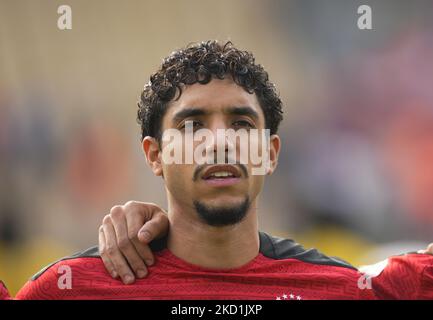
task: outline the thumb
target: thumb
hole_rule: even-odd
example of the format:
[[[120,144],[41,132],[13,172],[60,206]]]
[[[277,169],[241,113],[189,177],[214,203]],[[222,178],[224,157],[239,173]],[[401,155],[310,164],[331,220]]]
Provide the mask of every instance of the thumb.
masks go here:
[[[433,243],[430,243],[427,248],[428,249],[418,250],[417,253],[424,254],[428,254],[433,255]]]
[[[432,254],[433,256],[433,243],[430,243],[427,248],[426,253],[428,254]]]
[[[167,215],[162,211],[157,212],[159,213],[155,213],[151,219],[145,223],[138,233],[138,239],[142,242],[147,244],[151,242],[152,240],[163,237],[168,234],[169,223]]]

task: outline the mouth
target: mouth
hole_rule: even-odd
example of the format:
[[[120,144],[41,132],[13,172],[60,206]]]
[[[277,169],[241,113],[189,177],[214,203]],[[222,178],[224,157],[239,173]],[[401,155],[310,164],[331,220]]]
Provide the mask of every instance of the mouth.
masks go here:
[[[216,165],[207,169],[202,176],[202,180],[207,184],[213,186],[229,186],[238,183],[241,179],[241,172],[235,166],[229,165]]]

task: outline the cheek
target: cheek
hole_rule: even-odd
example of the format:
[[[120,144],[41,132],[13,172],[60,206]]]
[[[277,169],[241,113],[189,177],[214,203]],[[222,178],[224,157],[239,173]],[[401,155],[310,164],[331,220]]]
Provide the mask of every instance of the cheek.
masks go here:
[[[173,193],[188,193],[189,190],[191,190],[192,181],[193,173],[193,167],[186,165],[163,165],[164,182],[169,190]]]
[[[238,152],[240,156],[248,160],[248,165],[250,170],[255,167],[255,173],[263,172],[266,165],[269,161],[269,146],[270,144],[268,135],[264,129],[257,130],[253,130],[249,133],[248,142],[247,148],[238,148]]]
[[[262,175],[251,175],[250,178],[251,183],[250,184],[250,191],[249,193],[255,198],[261,191],[264,184],[264,179],[266,178]]]

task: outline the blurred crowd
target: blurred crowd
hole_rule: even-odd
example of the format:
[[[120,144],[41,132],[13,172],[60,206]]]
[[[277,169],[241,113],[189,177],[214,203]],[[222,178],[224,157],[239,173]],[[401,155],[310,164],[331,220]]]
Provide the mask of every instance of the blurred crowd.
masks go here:
[[[14,294],[31,275],[50,262],[96,243],[98,226],[112,206],[133,199],[166,205],[163,183],[148,170],[140,149],[139,128],[136,122],[136,101],[141,89],[164,56],[190,42],[210,39],[231,40],[239,47],[252,51],[258,62],[264,65],[281,94],[285,107],[280,134],[283,143],[278,169],[266,182],[260,205],[260,228],[273,234],[296,239],[307,247],[316,247],[330,255],[336,255],[356,265],[375,262],[389,255],[420,249],[433,240],[433,23],[433,3],[429,1],[369,1],[373,11],[373,30],[357,30],[357,1],[219,1],[218,5],[210,1],[96,1],[72,0],[73,30],[61,31],[56,28],[57,1],[0,1],[0,277]]]

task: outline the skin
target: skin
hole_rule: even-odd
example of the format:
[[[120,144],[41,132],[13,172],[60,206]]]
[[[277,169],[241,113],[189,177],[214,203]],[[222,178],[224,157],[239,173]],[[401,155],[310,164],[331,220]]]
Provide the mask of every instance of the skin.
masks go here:
[[[154,258],[148,244],[153,240],[166,235],[168,231],[168,222],[167,213],[155,204],[133,201],[129,201],[123,205],[116,205],[110,210],[110,214],[106,215],[99,230],[99,249],[101,257],[107,269],[114,279],[120,277],[125,284],[134,283],[135,277],[144,278],[147,274],[147,266],[151,266],[154,262]]]
[[[265,177],[261,175],[252,175],[252,164],[246,164],[246,174],[238,168],[242,178],[236,184],[223,187],[216,187],[208,184],[201,178],[207,166],[197,172],[198,164],[167,164],[162,161],[161,147],[153,137],[146,137],[141,144],[146,157],[147,163],[155,175],[163,177],[168,201],[168,249],[176,256],[190,263],[209,268],[234,268],[242,266],[256,257],[259,251],[259,245],[257,215],[257,201],[263,186]],[[181,130],[186,120],[194,121],[195,128],[207,128],[216,135],[216,129],[265,129],[265,118],[256,96],[247,92],[241,87],[235,84],[229,77],[223,80],[215,79],[206,85],[196,84],[185,87],[179,100],[171,102],[162,122],[162,130],[172,128]],[[139,279],[146,275],[144,259],[151,257],[149,248],[140,246],[141,233],[137,232],[137,226],[141,223],[140,228],[146,221],[153,222],[149,215],[138,214],[132,219],[133,203],[128,203],[125,207],[115,206],[104,219],[100,232],[100,252],[105,264],[113,276],[120,276],[125,283],[133,283],[135,274]],[[251,204],[244,219],[236,224],[221,227],[210,226],[199,217],[193,204],[196,199],[208,206],[219,208],[230,208],[243,202],[247,196],[250,200]],[[267,176],[272,174],[276,167],[280,148],[280,138],[273,134],[270,138],[269,153],[270,161],[266,171]],[[166,230],[165,227],[150,231],[149,241]],[[185,116],[185,110],[200,110],[201,114]],[[251,112],[239,114],[238,107],[246,107]],[[165,216],[160,212],[156,217],[160,223]],[[217,149],[217,142],[215,138],[215,143],[207,147]],[[230,146],[230,141],[225,141],[226,151]],[[260,145],[260,141],[249,142]],[[235,150],[238,157],[241,150]],[[196,173],[199,179],[192,179]],[[156,221],[153,226],[158,225]]]

